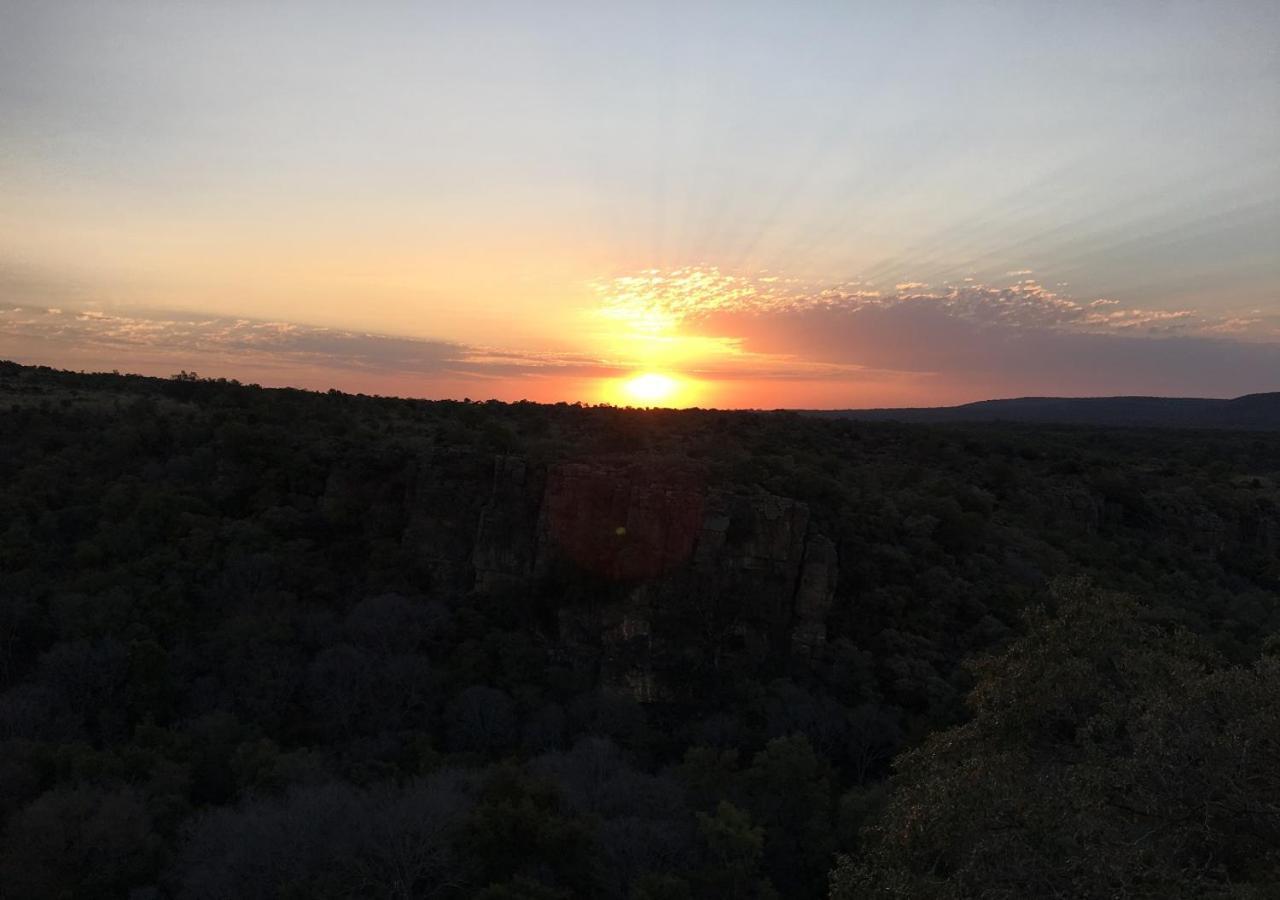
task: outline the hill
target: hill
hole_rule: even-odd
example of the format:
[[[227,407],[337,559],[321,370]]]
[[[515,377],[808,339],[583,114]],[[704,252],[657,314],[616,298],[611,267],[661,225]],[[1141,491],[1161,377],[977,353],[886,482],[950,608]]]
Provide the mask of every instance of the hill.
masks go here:
[[[1280,392],[1249,394],[1233,399],[1134,397],[1067,398],[1033,397],[981,401],[952,407],[812,411],[815,415],[871,421],[891,421],[920,423],[993,422],[1053,423],[1116,427],[1147,427],[1250,430],[1280,430]]]

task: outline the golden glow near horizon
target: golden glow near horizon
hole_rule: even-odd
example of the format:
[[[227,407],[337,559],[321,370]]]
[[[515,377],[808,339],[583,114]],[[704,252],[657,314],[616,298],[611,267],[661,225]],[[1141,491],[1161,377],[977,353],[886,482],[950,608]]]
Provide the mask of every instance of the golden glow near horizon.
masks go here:
[[[661,405],[674,399],[679,394],[680,384],[674,377],[660,373],[648,372],[634,376],[623,383],[624,391],[631,397],[648,405]]]
[[[725,277],[713,268],[690,267],[669,272],[651,270],[592,283],[599,302],[588,314],[592,322],[593,342],[610,362],[634,370],[634,375],[604,380],[601,391],[606,402],[624,405],[687,407],[708,387],[686,373],[711,366],[726,370],[744,359],[738,338],[688,334],[681,329],[687,317],[745,298],[743,285]]]
[[[689,378],[666,371],[640,371],[624,377],[603,380],[601,396],[604,402],[619,406],[676,408],[691,406],[697,391],[695,383]]]
[[[74,368],[190,371],[275,384],[424,396],[762,407],[931,405],[1026,393],[1229,395],[1273,389],[1280,366],[1280,257],[1274,251],[1280,184],[1276,99],[1277,4],[1168,1],[1169,15],[1149,16],[1141,4],[1113,4],[1073,17],[1040,0],[1014,16],[1000,4],[766,5],[745,17],[737,4],[577,4],[571,16],[548,17],[538,4],[53,3],[17,0],[4,5],[0,64],[0,358]],[[678,382],[664,397],[638,396],[623,384],[649,373]]]

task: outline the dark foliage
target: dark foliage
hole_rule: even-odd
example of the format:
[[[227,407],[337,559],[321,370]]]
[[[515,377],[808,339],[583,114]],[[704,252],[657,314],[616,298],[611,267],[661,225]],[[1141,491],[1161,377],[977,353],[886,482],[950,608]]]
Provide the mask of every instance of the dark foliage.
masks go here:
[[[977,664],[978,683],[971,697],[972,721],[934,736],[899,760],[889,807],[880,822],[865,832],[861,857],[847,860],[833,873],[833,898],[1090,897],[1243,898],[1273,896],[1280,870],[1280,662],[1270,655],[1249,666],[1229,666],[1187,632],[1144,624],[1133,602],[1066,583],[1057,592],[1054,615],[1038,609],[1029,617],[1030,633],[1002,654]]]
[[[840,854],[835,889],[847,896],[1159,896],[1258,887],[1276,874],[1275,793],[1275,752],[1275,672],[1263,658],[1280,625],[1280,435],[1011,425],[914,426],[768,414],[419,401],[275,390],[202,379],[70,374],[0,363],[0,897],[641,897],[822,896]],[[839,567],[813,641],[798,645],[777,611],[772,583],[737,575],[719,595],[694,592],[637,627],[629,612],[669,602],[689,565],[622,554],[603,566],[611,538],[564,519],[565,554],[542,566],[521,542],[529,495],[495,488],[494,459],[515,460],[530,484],[563,462],[662,479],[649,501],[675,523],[683,554],[704,512],[671,499],[722,492],[726,555],[764,540],[733,504],[804,511]],[[1051,584],[1084,575],[1095,585],[1074,600],[1055,599]],[[491,544],[476,547],[482,518]]]

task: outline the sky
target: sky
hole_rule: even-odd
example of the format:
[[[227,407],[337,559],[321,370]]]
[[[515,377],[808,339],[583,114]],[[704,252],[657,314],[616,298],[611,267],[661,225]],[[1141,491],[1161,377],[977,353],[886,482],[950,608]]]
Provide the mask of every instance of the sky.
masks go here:
[[[1135,394],[1225,396],[1280,389],[1280,2],[1197,2],[675,3],[303,2],[0,0],[0,358],[76,369],[169,375],[181,370],[257,383],[407,396],[763,408],[942,405],[998,396]]]

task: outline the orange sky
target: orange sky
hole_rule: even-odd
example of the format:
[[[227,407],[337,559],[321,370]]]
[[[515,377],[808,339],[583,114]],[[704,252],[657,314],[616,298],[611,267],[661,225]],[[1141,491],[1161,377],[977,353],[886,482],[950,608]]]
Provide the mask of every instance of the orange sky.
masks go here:
[[[584,283],[566,306],[528,302],[534,291],[521,295],[527,307],[460,304],[452,334],[475,334],[477,341],[398,335],[343,326],[308,324],[277,318],[129,307],[87,299],[60,306],[0,306],[0,357],[88,370],[116,369],[167,376],[181,369],[250,382],[408,396],[682,406],[823,408],[946,404],[1013,394],[1236,394],[1272,386],[1280,363],[1277,317],[1265,315],[1239,320],[1188,310],[1133,308],[1107,298],[1081,300],[1042,285],[1026,271],[1012,271],[994,286],[971,279],[935,286],[909,281],[881,288],[861,280],[835,285],[769,274],[735,275],[709,266],[666,271],[646,270]]]
[[[0,44],[0,357],[61,367],[170,374],[181,369],[260,383],[420,396],[769,408],[937,405],[1000,396],[1146,393],[1225,396],[1280,387],[1280,69],[1280,7],[1273,3],[1049,4],[910,4],[564,4],[556,17],[531,4],[345,4],[49,3],[21,0],[6,5]]]

